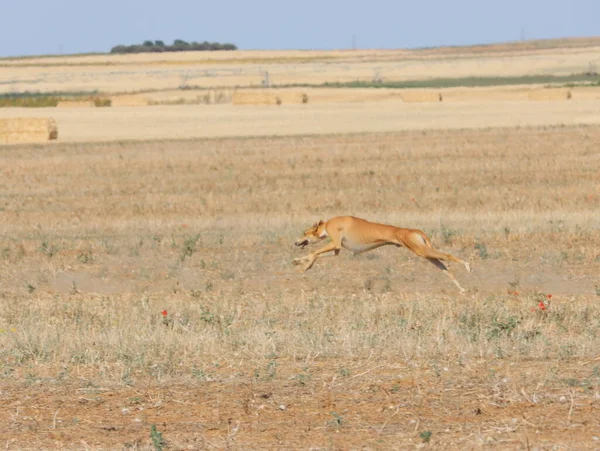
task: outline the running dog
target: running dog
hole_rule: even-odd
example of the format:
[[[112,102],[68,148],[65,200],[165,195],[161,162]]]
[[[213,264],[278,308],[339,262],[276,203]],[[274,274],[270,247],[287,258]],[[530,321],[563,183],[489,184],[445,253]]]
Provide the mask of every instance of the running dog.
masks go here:
[[[453,261],[463,264],[468,272],[472,272],[468,262],[434,249],[429,238],[422,230],[401,228],[394,226],[370,222],[360,218],[349,216],[333,217],[326,222],[320,221],[304,231],[302,237],[295,241],[295,245],[302,248],[329,237],[332,242],[306,256],[294,259],[292,264],[299,265],[305,262],[304,271],[309,270],[317,259],[330,252],[337,257],[342,247],[351,251],[354,255],[369,251],[387,245],[404,246],[419,256],[424,257],[444,272],[463,294],[466,290],[461,286],[442,261]]]

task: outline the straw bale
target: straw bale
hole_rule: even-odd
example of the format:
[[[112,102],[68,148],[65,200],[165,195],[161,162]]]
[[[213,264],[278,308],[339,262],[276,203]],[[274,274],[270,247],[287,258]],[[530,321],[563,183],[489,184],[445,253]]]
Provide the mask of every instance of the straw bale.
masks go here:
[[[50,140],[56,140],[58,137],[58,129],[55,121],[51,118],[0,118],[0,144],[27,143],[37,143],[46,142]]]
[[[233,93],[232,98],[232,103],[235,105],[270,105],[293,104],[297,104],[308,103],[308,96],[305,92],[287,90],[259,89],[252,90],[238,90]]]
[[[60,108],[86,108],[95,107],[96,105],[94,101],[92,100],[84,100],[86,101],[78,100],[62,100],[57,103],[57,107]]]
[[[571,99],[572,95],[570,90],[566,89],[556,88],[544,88],[540,89],[535,89],[528,92],[528,100],[533,101],[548,101],[567,100]]]
[[[411,89],[409,90],[405,90],[401,93],[401,97],[403,101],[407,103],[426,102],[441,102],[443,99],[442,95],[440,92],[428,90],[415,90]]]

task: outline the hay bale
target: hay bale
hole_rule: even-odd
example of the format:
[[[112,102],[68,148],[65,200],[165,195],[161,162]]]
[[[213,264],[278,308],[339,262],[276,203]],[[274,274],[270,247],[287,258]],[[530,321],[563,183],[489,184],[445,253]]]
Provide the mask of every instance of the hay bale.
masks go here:
[[[85,108],[96,107],[95,101],[91,100],[62,100],[58,102],[56,106],[59,108]]]
[[[545,88],[540,89],[536,89],[528,91],[528,100],[533,101],[550,101],[567,100],[571,99],[572,95],[570,90],[566,89],[556,88]]]
[[[408,103],[429,102],[443,102],[443,97],[441,93],[436,91],[422,90],[414,90],[405,90],[401,93],[401,97],[404,102]]]
[[[141,96],[129,95],[122,95],[118,96],[111,96],[111,107],[137,107],[148,106],[149,102],[147,98]]]
[[[56,140],[58,136],[58,131],[56,123],[53,118],[0,118],[0,144],[27,143],[42,143],[51,140]]]
[[[286,90],[260,89],[256,89],[254,90],[238,90],[233,93],[232,98],[232,103],[235,105],[270,105],[293,104],[299,104],[308,103],[309,98],[307,94],[303,92]]]

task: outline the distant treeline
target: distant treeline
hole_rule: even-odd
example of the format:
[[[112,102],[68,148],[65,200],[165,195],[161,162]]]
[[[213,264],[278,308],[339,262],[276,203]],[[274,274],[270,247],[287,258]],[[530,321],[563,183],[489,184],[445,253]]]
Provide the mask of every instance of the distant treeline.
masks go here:
[[[130,53],[168,52],[189,51],[204,51],[227,50],[238,50],[236,45],[228,43],[206,42],[193,42],[189,43],[179,39],[175,39],[172,45],[165,44],[164,41],[159,40],[153,41],[148,40],[143,42],[142,44],[128,45],[117,45],[111,49],[111,53],[123,54]]]

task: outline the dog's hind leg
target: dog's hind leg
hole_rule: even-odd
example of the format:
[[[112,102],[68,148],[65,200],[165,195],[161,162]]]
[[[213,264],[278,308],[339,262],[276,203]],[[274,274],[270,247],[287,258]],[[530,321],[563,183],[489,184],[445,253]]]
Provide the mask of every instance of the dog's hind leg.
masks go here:
[[[407,236],[404,245],[416,254],[424,258],[458,262],[465,266],[467,272],[471,272],[471,268],[469,263],[450,254],[437,251],[423,232],[418,233],[414,232]]]
[[[461,293],[465,293],[466,290],[462,287],[449,270],[443,262],[436,258],[425,257],[427,258],[427,259],[446,274],[460,291]]]

